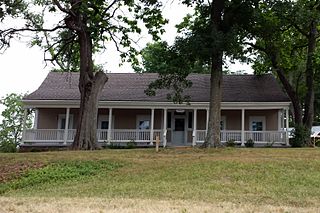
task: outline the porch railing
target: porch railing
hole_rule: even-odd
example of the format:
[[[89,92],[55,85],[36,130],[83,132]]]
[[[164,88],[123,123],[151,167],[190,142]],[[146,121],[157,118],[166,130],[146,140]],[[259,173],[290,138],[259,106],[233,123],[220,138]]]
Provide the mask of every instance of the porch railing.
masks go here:
[[[29,143],[56,143],[60,144],[64,142],[65,136],[65,130],[55,129],[29,129],[25,131],[24,142]],[[127,142],[131,141],[140,142],[150,142],[150,130],[124,129],[112,129],[110,138],[112,142]],[[251,139],[256,143],[269,143],[282,144],[286,143],[286,131],[244,131],[244,142]],[[241,131],[237,130],[233,131],[229,130],[222,130],[221,133],[221,141],[226,142],[230,140],[240,143],[241,141]],[[97,137],[99,142],[108,142],[108,130],[102,129],[97,129]],[[205,139],[206,135],[206,130],[197,130],[195,134],[197,143],[203,143]],[[153,141],[155,141],[158,135],[162,143],[164,135],[163,130],[155,129],[153,136]],[[65,141],[69,143],[73,141],[76,133],[75,129],[68,130],[67,141]]]
[[[250,139],[251,139],[256,143],[266,143],[285,144],[286,142],[286,131],[244,131],[244,142],[245,142]],[[223,130],[220,132],[220,136],[221,142],[226,142],[230,140],[234,140],[236,142],[241,143],[241,131],[235,130],[236,131],[228,130]],[[206,131],[204,130],[197,130],[196,135],[197,143],[203,143],[205,139],[206,135]]]

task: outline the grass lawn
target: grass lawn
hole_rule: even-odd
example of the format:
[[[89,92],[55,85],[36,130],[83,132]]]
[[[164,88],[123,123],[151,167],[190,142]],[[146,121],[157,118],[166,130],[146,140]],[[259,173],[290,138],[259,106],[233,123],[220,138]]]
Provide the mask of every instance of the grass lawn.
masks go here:
[[[70,151],[33,153],[0,154],[0,196],[0,212],[105,212],[137,212],[141,211],[152,212],[257,212],[320,212],[320,149],[307,149],[233,148],[231,149],[212,149],[208,150],[192,149],[168,149],[155,153],[153,149],[111,150],[106,150],[82,152]]]

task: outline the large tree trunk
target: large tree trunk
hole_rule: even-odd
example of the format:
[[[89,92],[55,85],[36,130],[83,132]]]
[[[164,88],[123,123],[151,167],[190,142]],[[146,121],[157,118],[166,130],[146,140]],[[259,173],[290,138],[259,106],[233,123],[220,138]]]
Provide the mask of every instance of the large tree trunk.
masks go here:
[[[79,117],[78,120],[76,136],[72,145],[72,149],[76,149],[91,150],[99,148],[97,141],[97,131],[98,101],[102,90],[104,86],[108,79],[105,73],[101,71],[94,73],[93,69],[92,52],[92,41],[90,35],[90,33],[86,32],[85,27],[83,27],[76,33],[78,33],[80,48],[80,69],[79,88],[81,96]]]
[[[220,135],[221,109],[221,100],[222,94],[221,90],[222,84],[222,77],[223,55],[223,51],[221,45],[224,42],[218,41],[212,41],[215,43],[220,45],[212,45],[214,49],[212,50],[211,65],[210,93],[209,112],[208,130],[205,141],[202,147],[210,147],[212,144],[215,148],[221,145]],[[225,0],[214,0],[211,4],[211,15],[210,15],[212,30],[212,35],[223,34],[221,27],[222,23],[223,16],[223,12],[225,5]],[[214,37],[219,39],[219,35]]]
[[[313,121],[314,113],[314,54],[316,49],[317,31],[317,26],[315,21],[313,21],[310,25],[310,30],[308,40],[308,48],[307,59],[305,75],[306,77],[306,83],[307,93],[305,99],[305,111],[303,121],[306,127],[311,129]]]
[[[266,52],[269,56],[271,60],[272,65],[278,76],[284,88],[292,103],[293,108],[294,120],[296,125],[302,125],[302,109],[300,101],[297,93],[292,86],[285,75],[283,70],[280,66],[279,64],[278,53],[276,48],[272,48],[271,44],[270,47],[269,45],[270,49]]]
[[[209,115],[208,130],[206,138],[204,145],[205,147],[209,147],[212,145],[215,147],[219,147],[221,144],[220,136],[221,108],[221,102],[222,94],[221,90],[222,86],[222,53],[218,54],[213,54],[215,55],[212,60],[211,76],[210,83],[210,94],[209,111]]]
[[[80,78],[79,87],[81,94],[81,98],[79,116],[76,135],[73,143],[72,148],[77,150],[81,149],[82,150],[91,150],[99,148],[97,141],[97,126],[98,106],[98,102],[102,89],[104,85],[107,80],[106,74],[100,71],[94,75],[93,79],[89,78],[88,73],[80,74]]]

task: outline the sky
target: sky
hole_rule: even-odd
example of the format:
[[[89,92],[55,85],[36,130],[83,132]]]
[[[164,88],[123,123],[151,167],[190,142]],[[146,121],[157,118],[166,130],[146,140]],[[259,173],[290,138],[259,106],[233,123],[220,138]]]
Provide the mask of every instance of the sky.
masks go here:
[[[9,48],[2,54],[0,54],[1,75],[0,80],[0,98],[1,98],[10,93],[30,93],[37,89],[45,78],[52,67],[49,63],[47,66],[43,60],[43,51],[37,47],[29,47],[27,42],[25,41],[14,40]],[[175,25],[181,22],[184,16],[192,11],[192,9],[177,3],[177,1],[165,1],[167,2],[164,6],[163,15],[170,21],[165,27],[166,33],[161,36],[162,40],[166,40],[169,44],[173,43],[176,33]],[[105,69],[109,72],[123,72],[121,73],[134,72],[128,63],[120,67],[119,68],[120,58],[114,46],[110,46],[110,48],[99,56],[97,58],[97,62],[103,64]],[[246,70],[249,74],[251,71],[250,65],[236,63],[229,67],[231,71]],[[145,34],[140,41],[140,46],[144,47],[145,44],[151,41],[149,36]],[[4,107],[0,105],[0,113]]]

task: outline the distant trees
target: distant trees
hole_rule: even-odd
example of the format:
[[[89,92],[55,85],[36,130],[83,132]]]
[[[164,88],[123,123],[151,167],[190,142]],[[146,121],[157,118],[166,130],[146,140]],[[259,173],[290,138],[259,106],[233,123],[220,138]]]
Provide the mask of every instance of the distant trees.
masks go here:
[[[23,107],[22,100],[23,95],[19,94],[12,93],[1,99],[0,104],[4,106],[5,108],[1,114],[3,118],[0,124],[0,152],[15,152],[17,147],[22,140],[22,136],[24,116],[24,111]],[[32,124],[32,114],[29,112],[26,117],[26,128],[30,128]]]

